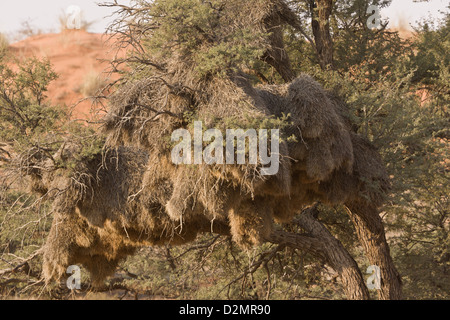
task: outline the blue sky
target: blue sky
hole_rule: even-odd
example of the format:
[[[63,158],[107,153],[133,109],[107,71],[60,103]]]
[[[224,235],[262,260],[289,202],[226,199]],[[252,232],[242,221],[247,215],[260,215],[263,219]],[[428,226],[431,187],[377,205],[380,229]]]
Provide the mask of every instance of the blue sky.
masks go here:
[[[95,32],[104,32],[107,25],[111,22],[111,18],[106,18],[114,11],[111,9],[97,6],[97,3],[109,1],[107,0],[98,0],[96,1],[88,0],[0,0],[0,32],[13,36],[15,32],[21,28],[22,22],[29,21],[31,25],[45,32],[58,31],[59,27],[58,17],[71,5],[77,5],[82,9],[85,19],[94,23],[88,31]],[[404,21],[407,25],[429,15],[435,18],[439,16],[438,11],[445,10],[449,0],[431,0],[425,3],[414,3],[413,0],[393,0],[391,7],[381,12],[383,18],[388,18],[393,25],[398,25],[399,21]],[[119,0],[119,3],[128,4],[130,0]]]

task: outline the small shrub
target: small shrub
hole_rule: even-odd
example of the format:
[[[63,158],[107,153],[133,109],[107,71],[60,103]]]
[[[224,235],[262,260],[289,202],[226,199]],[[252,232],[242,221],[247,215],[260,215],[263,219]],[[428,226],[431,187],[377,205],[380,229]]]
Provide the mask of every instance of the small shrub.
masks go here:
[[[82,95],[87,98],[88,97],[92,97],[98,95],[106,85],[107,83],[106,79],[105,79],[95,71],[90,71],[84,78],[83,82],[79,90]]]
[[[1,33],[0,34],[0,58],[5,54],[9,45],[8,38],[7,40],[6,36]]]

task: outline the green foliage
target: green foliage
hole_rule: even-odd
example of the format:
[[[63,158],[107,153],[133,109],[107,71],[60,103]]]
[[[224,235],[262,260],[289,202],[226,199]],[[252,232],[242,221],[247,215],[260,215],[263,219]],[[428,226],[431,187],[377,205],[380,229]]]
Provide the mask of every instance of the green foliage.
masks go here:
[[[449,97],[448,15],[445,21],[432,29],[424,25],[410,41],[400,39],[398,34],[383,30],[374,31],[366,29],[367,1],[338,1],[332,23],[335,51],[335,70],[323,71],[318,67],[316,54],[307,41],[287,27],[285,35],[285,42],[294,67],[297,71],[311,73],[326,87],[344,99],[349,108],[353,129],[370,140],[380,149],[391,178],[392,191],[382,214],[387,227],[388,237],[394,260],[403,278],[405,299],[448,299],[450,254],[449,247],[450,142],[448,105]],[[324,269],[303,253],[285,250],[277,253],[277,259],[272,260],[252,274],[232,282],[243,274],[262,253],[270,251],[274,247],[261,247],[252,256],[221,244],[214,247],[213,251],[191,250],[175,260],[175,268],[165,256],[149,255],[154,262],[141,269],[134,269],[135,257],[128,259],[124,266],[146,276],[146,286],[152,293],[166,295],[161,291],[151,291],[155,288],[168,288],[173,285],[168,297],[209,299],[226,298],[265,298],[280,299],[310,297],[339,298],[342,294],[332,281],[323,281]],[[350,221],[341,208],[329,209],[321,207],[320,221],[341,241],[356,259],[363,271],[369,262],[362,256]],[[251,65],[273,82],[282,81],[271,69],[255,60]],[[424,104],[416,91],[426,88],[429,97]],[[172,256],[183,253],[186,248],[170,248]],[[162,271],[166,276],[165,281],[154,275]],[[230,126],[236,125],[235,121],[223,119]],[[285,226],[288,230],[297,231],[294,226]],[[379,5],[386,5],[390,1],[385,1]],[[199,263],[199,269],[192,268]],[[155,270],[155,265],[163,269]]]
[[[44,152],[49,157],[66,141],[80,145],[80,151],[65,163],[60,165],[68,167],[74,167],[76,162],[81,159],[89,159],[100,154],[105,139],[96,133],[96,128],[69,121],[66,107],[61,105],[55,106],[47,99],[46,93],[49,84],[58,78],[49,61],[45,59],[41,61],[35,58],[31,58],[21,62],[16,61],[17,71],[6,61],[0,64],[0,141],[11,146],[15,154],[28,153],[32,150]]]
[[[28,59],[19,65],[15,65],[6,58],[0,62],[0,143],[11,146],[7,155],[13,159],[23,153],[28,153],[32,148],[49,152],[57,147],[57,136],[60,131],[61,123],[65,108],[52,106],[46,101],[46,93],[49,83],[58,77],[52,70],[50,62],[46,60]],[[41,199],[27,193],[27,179],[19,179],[14,173],[15,162],[9,167],[7,163],[0,167],[2,174],[1,180],[0,213],[0,251],[9,253],[19,256],[27,256],[43,244],[51,222],[51,218],[48,213],[48,204]]]
[[[27,256],[45,243],[46,236],[50,228],[52,219],[48,214],[49,204],[41,201],[36,197],[21,191],[12,191],[5,194],[4,198],[0,200],[0,251],[22,256]],[[0,269],[5,265],[1,263]]]
[[[196,244],[177,247],[167,247],[142,249],[138,255],[129,258],[122,264],[122,268],[130,273],[138,275],[138,278],[126,280],[126,285],[133,290],[145,293],[152,297],[176,299],[244,299],[248,300],[275,299],[329,299],[343,296],[342,290],[336,282],[324,279],[324,275],[333,280],[332,274],[326,266],[316,261],[306,253],[286,248],[275,252],[274,258],[263,262],[261,267],[252,272],[248,273],[257,263],[275,251],[276,246],[267,244],[248,252],[241,251],[229,238],[207,235],[199,237]]]
[[[6,61],[0,64],[0,141],[13,144],[14,148],[17,152],[21,152],[32,146],[53,144],[53,138],[62,124],[61,121],[64,115],[64,108],[52,106],[46,101],[46,93],[48,85],[57,78],[57,74],[52,71],[50,62],[45,59],[41,61],[35,58],[31,58],[18,65],[17,71],[10,67]]]
[[[204,75],[212,73],[214,74],[222,72],[232,69],[237,70],[242,67],[251,65],[252,62],[263,54],[264,50],[257,45],[257,43],[251,44],[254,42],[254,34],[249,31],[250,30],[238,30],[233,34],[227,37],[216,45],[212,46],[203,52],[203,51],[197,54],[195,60],[198,72]]]
[[[260,44],[265,35],[252,28],[243,26],[236,23],[242,16],[243,2],[233,0],[225,6],[221,0],[208,1],[194,0],[161,0],[150,3],[146,1],[137,1],[147,9],[142,15],[148,19],[149,29],[153,26],[151,34],[142,41],[143,47],[147,49],[147,56],[167,61],[176,52],[182,57],[189,59],[199,76],[205,76],[209,74],[220,74],[228,70],[241,68],[248,65],[262,55],[263,51]],[[233,12],[224,13],[225,8],[233,8]]]
[[[353,70],[344,73],[336,71],[324,72],[314,66],[310,70],[325,86],[338,93],[349,105],[355,130],[370,139],[380,148],[391,178],[392,186],[390,198],[384,209],[384,215],[394,259],[403,277],[405,297],[413,299],[448,299],[450,278],[448,273],[450,262],[449,248],[450,170],[449,166],[450,152],[450,141],[448,103],[449,84],[448,77],[449,64],[448,57],[440,48],[447,45],[441,35],[445,34],[446,24],[442,24],[440,29],[432,31],[426,28],[419,30],[411,45],[404,43],[403,54],[390,61],[389,72],[373,72],[372,67],[366,64],[354,66]],[[417,92],[425,87],[430,98],[423,104]],[[422,62],[430,63],[424,68]],[[436,59],[423,58],[427,55]],[[435,37],[441,40],[435,42]]]
[[[450,58],[448,53],[450,49],[450,13],[447,13],[446,18],[438,22],[428,21],[422,22],[416,31],[416,35],[412,46],[413,50],[409,57],[410,61],[410,67],[415,69],[413,80],[419,88],[432,90],[433,94],[428,100],[434,100],[434,105],[441,106],[435,110],[443,115],[443,112],[448,115],[448,102],[450,99]]]
[[[95,127],[84,126],[77,123],[70,123],[65,126],[67,132],[65,135],[65,141],[69,143],[76,143],[77,147],[77,152],[66,159],[58,160],[58,167],[67,169],[65,175],[70,176],[80,163],[86,163],[101,156],[105,143],[105,137],[99,133]]]
[[[367,6],[373,3],[383,7],[391,1],[335,0],[335,10],[330,21],[334,44],[335,70],[323,71],[319,68],[317,54],[308,42],[290,28],[286,28],[285,43],[295,71],[311,73],[326,87],[339,95],[347,103],[354,130],[372,141],[381,151],[392,181],[392,191],[382,213],[393,258],[403,278],[405,299],[449,299],[450,287],[449,215],[450,209],[450,139],[448,102],[450,93],[449,44],[449,14],[439,23],[424,22],[409,41],[401,40],[397,34],[383,29],[376,31],[366,29]],[[195,244],[178,247],[146,248],[122,263],[121,267],[138,276],[121,283],[128,289],[144,292],[152,297],[182,299],[343,299],[342,287],[337,283],[333,272],[305,252],[285,248],[275,251],[276,247],[266,244],[250,252],[240,251],[227,237],[201,236]],[[258,43],[267,36],[249,28],[233,28],[233,22],[221,13],[223,1],[177,0],[139,1],[146,19],[140,22],[157,27],[141,41],[146,50],[142,58],[156,57],[168,61],[175,50],[192,59],[191,63],[199,75],[218,74],[234,68],[250,67],[260,72],[271,82],[281,82],[280,76],[258,59],[262,53]],[[45,100],[46,87],[56,77],[48,61],[32,59],[14,70],[0,59],[0,141],[12,144],[19,152],[37,145],[53,151],[59,147],[63,136],[82,145],[82,151],[72,159],[60,165],[72,170],[80,159],[91,159],[101,152],[103,138],[95,134],[95,128],[65,123],[63,109],[51,106]],[[28,195],[22,186],[21,192],[3,191],[0,198],[0,250],[19,256],[26,256],[43,243],[51,221],[47,202],[35,207],[36,198]],[[351,222],[343,209],[321,206],[319,220],[342,242],[364,271],[368,263],[361,253]],[[213,123],[225,124],[229,128],[263,128],[282,127],[289,122],[289,114],[280,119],[246,119],[244,123],[231,119],[214,119]],[[307,2],[298,0],[292,3],[304,20],[310,19]],[[243,14],[238,10],[246,5],[242,1],[232,0],[236,7],[235,18]],[[9,267],[15,260],[0,260],[0,269]],[[302,232],[296,225],[284,225],[285,231]],[[425,90],[428,97],[424,103],[419,99],[418,90]],[[183,117],[188,124],[196,120],[195,112]],[[148,69],[142,67],[136,73],[148,77]],[[261,258],[263,262],[253,272],[249,272]],[[312,31],[307,29],[306,33],[312,37]],[[264,260],[273,253],[273,259]]]
[[[51,105],[46,96],[48,85],[57,78],[48,60],[28,59],[24,61],[15,61],[4,58],[0,63],[0,156],[7,155],[1,158],[0,169],[0,271],[22,264],[27,257],[34,255],[45,243],[52,221],[51,203],[45,196],[39,197],[29,192],[30,177],[23,175],[31,168],[40,167],[45,160],[51,158],[64,141],[80,145],[79,152],[67,159],[56,164],[67,169],[68,175],[81,160],[88,160],[100,154],[104,143],[103,138],[97,134],[95,128],[68,121],[66,107]],[[38,256],[23,266],[26,272],[10,285],[0,287],[0,295],[14,295],[17,299],[29,293],[30,277],[39,279],[42,262],[42,256]]]
[[[375,80],[374,75],[380,73],[387,74],[395,58],[403,54],[405,49],[403,40],[394,32],[389,32],[383,28],[371,30],[367,28],[367,22],[372,13],[367,13],[368,6],[374,5],[381,9],[390,5],[391,0],[342,0],[335,1],[329,23],[330,27],[330,33],[333,43],[334,69],[344,72],[352,71],[365,64],[370,69],[373,75],[371,80]],[[309,72],[309,68],[319,64],[319,58],[316,51],[306,38],[301,36],[291,28],[287,28],[285,39],[293,67],[298,72]],[[308,21],[312,20],[309,1],[297,0],[291,3],[303,19],[305,32],[314,43],[313,31]],[[384,24],[385,20],[380,22]]]

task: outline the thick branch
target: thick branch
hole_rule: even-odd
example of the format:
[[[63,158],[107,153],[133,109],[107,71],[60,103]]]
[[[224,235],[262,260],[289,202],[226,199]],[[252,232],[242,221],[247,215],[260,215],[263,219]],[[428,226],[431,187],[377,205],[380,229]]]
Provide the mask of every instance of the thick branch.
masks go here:
[[[39,255],[42,254],[42,249],[38,249],[40,250],[35,251],[32,255],[25,259],[18,265],[12,268],[0,270],[0,276],[7,275],[5,274],[15,273],[19,271],[24,267],[28,269],[27,266],[28,266],[28,262],[32,260]]]
[[[396,268],[391,257],[389,247],[387,243],[382,220],[378,213],[377,209],[373,207],[356,203],[350,203],[347,212],[352,220],[356,230],[356,233],[365,252],[371,264],[379,267],[381,274],[381,287],[378,292],[380,300],[397,300],[402,298],[402,284],[401,277]]]
[[[310,0],[310,10],[312,17],[312,22],[311,20],[313,34],[315,39],[316,51],[318,54],[319,62],[322,69],[333,68],[333,43],[330,31],[330,17],[332,12],[333,6],[333,0]]]
[[[297,218],[293,221],[308,233],[308,235],[296,234],[280,231],[273,232],[268,241],[273,243],[282,244],[294,248],[307,251],[316,257],[324,260],[334,269],[339,273],[345,293],[349,299],[356,300],[367,300],[370,296],[362,275],[357,264],[342,244],[318,221],[313,216],[314,210],[318,210],[314,207],[306,210]]]

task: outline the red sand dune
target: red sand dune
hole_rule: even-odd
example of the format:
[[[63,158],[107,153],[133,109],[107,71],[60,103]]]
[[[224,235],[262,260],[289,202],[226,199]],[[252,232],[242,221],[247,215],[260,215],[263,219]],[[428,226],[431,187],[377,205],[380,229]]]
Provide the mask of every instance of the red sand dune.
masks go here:
[[[33,36],[24,40],[11,45],[11,50],[16,57],[20,59],[35,56],[40,58],[47,57],[53,65],[55,71],[60,77],[52,83],[49,88],[48,96],[53,104],[65,104],[70,107],[85,98],[80,90],[87,76],[91,74],[97,74],[104,78],[108,78],[107,70],[109,66],[108,62],[100,61],[102,59],[112,59],[116,49],[113,42],[109,41],[107,36],[100,34],[89,33],[81,30],[66,30],[58,34],[46,34]],[[92,103],[89,99],[76,105],[73,110],[72,118],[86,118],[91,110]],[[411,37],[412,33],[404,28],[393,28],[392,31],[398,31],[403,38]]]
[[[49,86],[48,97],[53,104],[65,104],[70,107],[85,98],[80,91],[87,76],[91,74],[96,74],[105,79],[109,78],[107,71],[110,63],[99,60],[104,59],[112,59],[116,50],[113,46],[112,42],[108,40],[108,36],[100,34],[95,34],[80,30],[67,30],[57,34],[46,34],[33,36],[22,41],[15,43],[10,46],[14,56],[20,59],[35,56],[39,58],[47,57],[53,65],[54,70],[60,77]],[[72,118],[87,118],[90,111],[92,103],[89,99],[75,106],[73,110]],[[116,75],[111,78],[117,78]]]

